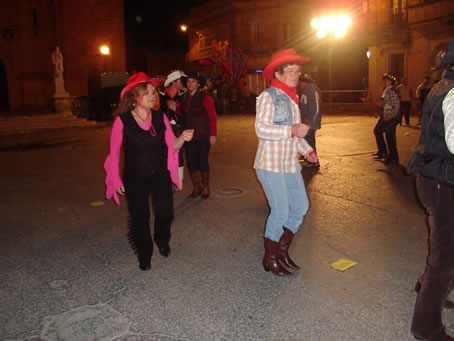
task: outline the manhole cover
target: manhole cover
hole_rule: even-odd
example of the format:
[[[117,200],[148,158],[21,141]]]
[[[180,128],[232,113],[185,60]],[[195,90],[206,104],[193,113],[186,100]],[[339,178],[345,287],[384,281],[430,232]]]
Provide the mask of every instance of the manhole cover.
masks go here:
[[[234,196],[239,195],[244,193],[244,190],[243,190],[239,188],[229,188],[227,189],[223,189],[218,191],[219,194],[227,196]]]

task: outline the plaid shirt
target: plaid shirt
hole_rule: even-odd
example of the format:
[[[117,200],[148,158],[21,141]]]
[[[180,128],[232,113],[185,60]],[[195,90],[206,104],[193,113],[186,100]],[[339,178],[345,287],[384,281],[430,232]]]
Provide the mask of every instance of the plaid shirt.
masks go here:
[[[392,118],[397,117],[398,112],[400,107],[400,101],[397,92],[391,85],[384,89],[382,96],[383,102],[384,117],[385,116]]]
[[[286,173],[294,173],[302,171],[298,158],[298,152],[305,156],[313,150],[304,138],[291,137],[291,126],[285,125],[273,125],[274,105],[271,95],[264,90],[257,99],[256,110],[256,120],[255,127],[259,142],[254,164],[254,169],[261,169],[273,172]],[[293,124],[301,123],[300,112],[297,104],[289,98],[292,110]],[[278,94],[285,93],[281,90],[277,89]]]
[[[442,104],[442,108],[444,116],[445,138],[448,149],[454,155],[454,87],[448,93],[444,99]]]

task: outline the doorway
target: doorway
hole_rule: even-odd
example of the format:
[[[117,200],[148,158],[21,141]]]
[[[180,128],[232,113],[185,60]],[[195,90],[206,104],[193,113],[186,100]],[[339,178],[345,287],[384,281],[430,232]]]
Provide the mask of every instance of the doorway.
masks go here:
[[[9,112],[9,100],[8,87],[8,83],[6,69],[4,62],[0,58],[0,113],[7,112]]]
[[[394,76],[395,76],[398,82],[400,82],[400,80],[404,75],[404,56],[403,52],[398,54],[391,54],[390,57],[390,68],[389,72]]]

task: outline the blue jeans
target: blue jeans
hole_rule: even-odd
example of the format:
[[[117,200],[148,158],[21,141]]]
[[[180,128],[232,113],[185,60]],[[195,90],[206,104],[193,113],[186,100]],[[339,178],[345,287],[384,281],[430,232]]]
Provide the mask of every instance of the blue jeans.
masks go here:
[[[265,237],[278,243],[284,231],[282,227],[285,227],[294,233],[296,233],[303,221],[304,216],[307,212],[309,207],[309,201],[301,173],[280,173],[268,171],[261,169],[256,169],[256,173],[258,178],[261,183],[268,201],[271,211],[266,224]]]

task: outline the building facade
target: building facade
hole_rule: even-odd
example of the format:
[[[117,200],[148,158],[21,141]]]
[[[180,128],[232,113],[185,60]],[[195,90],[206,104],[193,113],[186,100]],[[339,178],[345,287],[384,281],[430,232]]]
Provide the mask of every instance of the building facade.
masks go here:
[[[192,63],[211,56],[215,48],[212,41],[223,42],[227,41],[230,47],[241,48],[248,56],[248,72],[246,82],[250,91],[255,94],[259,93],[267,86],[267,82],[262,78],[260,72],[268,63],[272,54],[277,50],[290,47],[297,49],[301,47],[302,42],[300,33],[303,29],[309,15],[305,2],[282,0],[264,0],[260,1],[240,0],[235,0],[228,2],[217,0],[212,0],[192,10],[190,16],[188,33],[189,37],[189,46],[188,61]]]
[[[429,74],[434,82],[440,78],[440,74],[429,71],[435,56],[446,42],[454,39],[454,0],[391,0],[317,1],[265,0],[261,1],[249,0],[234,0],[228,3],[218,0],[212,0],[190,12],[188,61],[194,62],[210,56],[214,49],[212,41],[228,41],[230,46],[240,48],[249,55],[248,70],[248,85],[252,93],[259,93],[268,84],[255,70],[262,70],[269,61],[272,54],[277,50],[290,47],[295,48],[298,53],[312,58],[306,67],[315,74],[321,90],[328,90],[327,73],[332,72],[332,90],[351,89],[361,90],[368,89],[369,103],[374,103],[381,94],[382,86],[380,76],[387,72],[391,72],[399,79],[403,77],[407,79],[407,84],[414,92],[425,76]],[[310,27],[311,18],[331,13],[346,13],[352,17],[352,25],[344,39],[337,41],[318,41]]]
[[[106,72],[125,71],[125,43],[123,5],[123,0],[19,0],[15,1],[1,1],[0,6],[0,81],[1,85],[0,112],[16,112],[25,111],[30,114],[41,111],[50,111],[52,107],[52,97],[55,90],[54,81],[54,67],[51,56],[58,45],[63,57],[65,88],[70,95],[75,97],[88,95],[88,80],[90,75]],[[100,54],[99,47],[104,44],[110,47],[110,55],[105,57]]]
[[[436,54],[440,51],[445,43],[454,39],[454,1],[450,0],[370,0],[364,2],[364,26],[367,27],[370,56],[369,63],[369,85],[373,102],[380,96],[382,84],[379,77],[386,72],[392,72],[399,80],[402,76],[407,79],[407,84],[413,91],[414,96],[416,87],[420,84],[425,76],[430,76],[433,82],[440,79],[441,73],[433,73],[430,69],[433,65]],[[414,111],[417,107],[416,101],[413,106]]]

